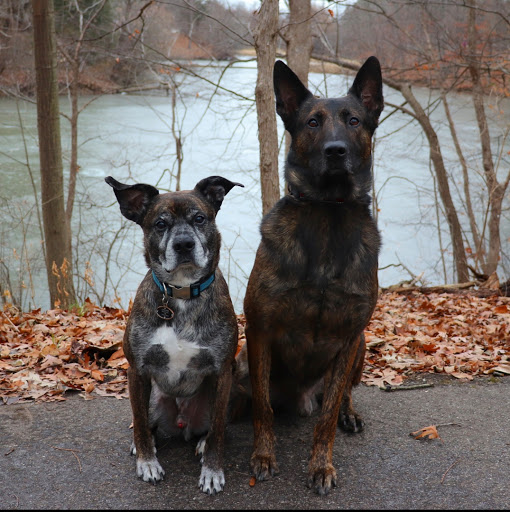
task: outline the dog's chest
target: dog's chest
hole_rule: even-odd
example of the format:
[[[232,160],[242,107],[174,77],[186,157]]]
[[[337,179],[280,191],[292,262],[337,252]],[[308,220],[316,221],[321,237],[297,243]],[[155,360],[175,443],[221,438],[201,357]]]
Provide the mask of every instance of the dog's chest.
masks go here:
[[[198,344],[179,337],[172,326],[162,326],[155,331],[151,341],[151,347],[160,346],[168,358],[171,368],[176,371],[181,371],[187,369],[191,360],[199,354],[203,350]]]
[[[194,393],[204,378],[214,366],[212,355],[207,347],[201,346],[180,336],[172,326],[160,326],[153,333],[149,343],[143,356],[143,366],[156,381],[161,389],[166,393],[184,396]]]

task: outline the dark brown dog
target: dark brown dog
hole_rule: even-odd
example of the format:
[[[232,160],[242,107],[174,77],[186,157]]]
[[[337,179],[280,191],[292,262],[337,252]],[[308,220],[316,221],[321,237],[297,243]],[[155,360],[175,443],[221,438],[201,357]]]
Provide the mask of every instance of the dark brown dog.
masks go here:
[[[372,137],[383,107],[381,70],[377,59],[371,56],[360,69],[347,95],[340,98],[316,99],[282,61],[276,61],[274,69],[274,83],[277,111],[293,139],[284,171],[290,194],[280,199],[261,223],[262,238],[250,277],[245,298],[246,334],[253,403],[254,447],[251,459],[252,472],[259,481],[278,471],[274,449],[272,397],[275,392],[296,400],[301,414],[312,414],[317,389],[323,388],[322,408],[316,425],[307,484],[321,494],[327,494],[336,483],[336,472],[331,461],[337,423],[345,430],[355,432],[363,428],[362,420],[352,407],[351,386],[360,382],[365,348],[363,331],[370,319],[376,303],[378,291],[377,269],[380,238],[370,207]]]

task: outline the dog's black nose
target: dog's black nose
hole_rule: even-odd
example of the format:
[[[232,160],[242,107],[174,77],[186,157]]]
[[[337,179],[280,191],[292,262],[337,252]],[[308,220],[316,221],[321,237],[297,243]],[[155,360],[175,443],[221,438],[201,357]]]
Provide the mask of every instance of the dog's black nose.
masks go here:
[[[347,147],[346,143],[342,141],[333,141],[325,143],[324,148],[325,154],[327,158],[343,157],[346,153]]]
[[[195,242],[193,238],[187,235],[179,235],[175,237],[172,245],[175,252],[182,254],[191,252],[195,246]]]

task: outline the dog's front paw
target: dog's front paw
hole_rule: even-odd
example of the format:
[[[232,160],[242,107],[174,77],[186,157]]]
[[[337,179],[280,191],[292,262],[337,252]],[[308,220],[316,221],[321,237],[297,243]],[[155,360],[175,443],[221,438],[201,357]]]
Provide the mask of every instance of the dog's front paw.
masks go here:
[[[271,476],[273,476],[279,472],[278,466],[274,455],[257,455],[253,454],[251,458],[251,467],[253,475],[256,477],[257,481],[261,481],[266,480]]]
[[[162,480],[165,473],[159,462],[155,456],[152,460],[142,460],[138,459],[136,463],[136,468],[137,476],[143,479],[143,481],[148,482],[155,484],[159,481]]]
[[[331,489],[331,488],[336,486],[336,471],[331,464],[327,464],[323,467],[314,468],[310,467],[307,484],[309,488],[313,488],[319,495],[327,495]]]
[[[212,495],[222,491],[224,487],[225,483],[224,473],[223,470],[215,470],[211,469],[206,466],[202,466],[201,474],[199,481],[199,488],[205,493]]]

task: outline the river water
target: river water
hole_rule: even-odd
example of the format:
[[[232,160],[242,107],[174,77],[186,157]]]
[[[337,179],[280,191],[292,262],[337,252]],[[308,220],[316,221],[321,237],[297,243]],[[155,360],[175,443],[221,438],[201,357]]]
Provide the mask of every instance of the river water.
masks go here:
[[[225,199],[217,218],[223,241],[220,265],[227,279],[237,313],[241,312],[245,288],[260,238],[258,228],[261,218],[257,128],[254,98],[256,67],[252,60],[234,65],[223,73],[223,66],[193,69],[211,82],[176,72],[176,109],[172,116],[171,97],[163,94],[128,94],[80,98],[81,105],[88,104],[79,117],[79,179],[73,226],[75,238],[75,268],[82,277],[76,280],[81,299],[88,296],[96,303],[127,306],[146,270],[142,252],[142,233],[139,227],[122,218],[112,190],[103,180],[110,175],[125,183],[145,182],[166,190],[175,188],[176,157],[172,126],[181,133],[183,148],[181,189],[193,188],[200,179],[212,175],[219,175],[244,184],[244,188],[234,188]],[[402,97],[397,93],[385,87],[386,106],[376,136],[375,163],[375,208],[383,240],[379,273],[380,285],[387,286],[410,278],[410,273],[421,276],[424,284],[438,284],[453,280],[451,250],[446,226],[435,200],[434,181],[428,162],[428,147],[419,126],[407,116],[397,112],[386,118],[393,110],[388,104],[402,104]],[[0,206],[4,220],[0,232],[1,286],[12,288],[15,294],[21,294],[24,307],[49,307],[30,170],[37,190],[39,182],[36,111],[35,104],[0,98]],[[472,175],[475,203],[482,212],[486,199],[480,193],[481,160],[478,131],[469,95],[459,94],[450,96],[450,106]],[[461,173],[442,108],[436,106],[431,114],[439,133],[444,156],[457,188],[462,188]],[[316,94],[338,96],[346,93],[353,77],[312,73],[309,79],[310,89]],[[487,109],[492,119],[490,129],[495,149],[501,146],[501,135],[510,118],[510,101],[494,106],[488,98]],[[69,143],[69,122],[61,118],[62,142],[65,155],[64,168],[68,167]],[[509,255],[510,221],[504,217],[502,226],[505,251]],[[427,89],[416,89],[415,93],[423,105],[435,98]],[[68,112],[68,98],[61,97],[61,111]],[[280,152],[280,177],[283,169],[283,148]],[[501,166],[501,173],[508,172],[508,161]],[[278,118],[280,138],[285,133]],[[220,87],[213,86],[221,75]],[[509,268],[508,259],[501,264]]]

